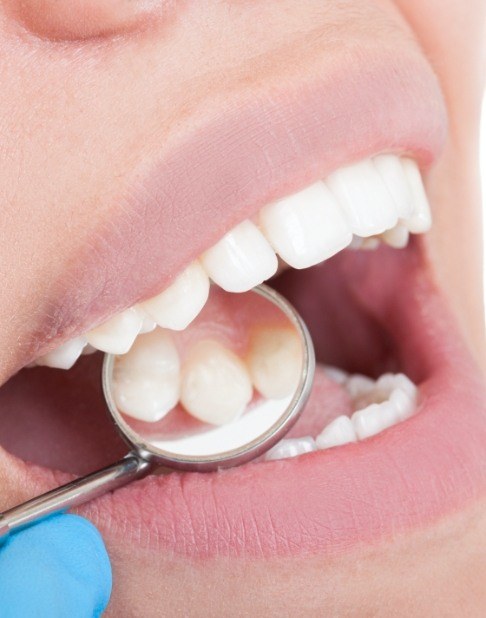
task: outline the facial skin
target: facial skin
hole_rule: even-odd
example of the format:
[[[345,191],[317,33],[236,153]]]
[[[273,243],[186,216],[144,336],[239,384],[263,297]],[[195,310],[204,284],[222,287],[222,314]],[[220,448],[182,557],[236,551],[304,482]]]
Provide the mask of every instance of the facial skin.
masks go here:
[[[327,57],[325,69],[332,69],[334,44],[343,36],[369,49],[378,41],[425,56],[438,76],[447,106],[449,128],[445,150],[426,179],[436,222],[426,245],[436,279],[449,298],[473,354],[486,370],[483,323],[478,155],[478,128],[482,88],[485,5],[481,0],[321,0],[178,2],[71,1],[69,11],[60,11],[56,0],[26,0],[19,11],[14,0],[4,0],[0,7],[0,196],[2,205],[0,265],[2,279],[0,369],[1,383],[37,354],[40,345],[35,336],[52,310],[58,281],[116,215],[126,178],[154,161],[167,144],[177,143],[203,116],[230,104],[232,97],[265,91],[269,84],[296,79],[289,67],[297,67],[300,76],[312,75],[321,68],[316,58]],[[184,615],[292,615],[389,616],[482,615],[486,606],[486,592],[477,574],[485,570],[486,510],[480,501],[431,526],[329,559],[317,556],[256,561],[216,559],[209,566],[115,543],[105,534],[114,569],[115,590],[107,616],[174,615],[183,608]],[[14,482],[7,476],[0,491],[2,504],[16,502]],[[51,337],[58,334],[53,320]],[[122,307],[107,307],[108,314]]]

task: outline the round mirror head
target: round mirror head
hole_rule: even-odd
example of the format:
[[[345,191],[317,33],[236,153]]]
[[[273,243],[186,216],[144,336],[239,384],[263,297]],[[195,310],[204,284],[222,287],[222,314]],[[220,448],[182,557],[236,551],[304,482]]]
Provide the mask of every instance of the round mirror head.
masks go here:
[[[195,320],[185,330],[177,331],[159,327],[139,336],[129,352],[122,356],[106,355],[103,366],[103,388],[108,407],[118,429],[129,444],[143,458],[165,466],[184,470],[205,471],[242,464],[260,455],[281,439],[295,422],[308,397],[313,379],[315,361],[312,343],[305,324],[285,299],[268,287],[262,286],[242,294],[230,294],[212,285],[208,301]]]

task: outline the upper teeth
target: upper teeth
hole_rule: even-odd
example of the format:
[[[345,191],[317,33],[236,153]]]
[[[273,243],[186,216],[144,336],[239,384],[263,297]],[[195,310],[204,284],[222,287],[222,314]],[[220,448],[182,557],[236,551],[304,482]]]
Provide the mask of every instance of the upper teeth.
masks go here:
[[[334,171],[325,181],[317,182],[301,191],[264,207],[254,221],[245,221],[236,226],[196,261],[191,264],[160,294],[111,318],[82,337],[66,343],[40,358],[37,363],[53,367],[68,368],[74,364],[87,343],[100,350],[114,354],[127,353],[139,332],[149,332],[155,322],[166,329],[179,330],[186,328],[202,309],[208,297],[209,277],[219,286],[230,292],[247,291],[271,277],[277,270],[277,254],[293,268],[305,268],[321,262],[350,245],[373,249],[382,241],[394,247],[407,245],[409,232],[422,233],[431,227],[431,215],[418,167],[414,161],[393,155],[380,155]]]

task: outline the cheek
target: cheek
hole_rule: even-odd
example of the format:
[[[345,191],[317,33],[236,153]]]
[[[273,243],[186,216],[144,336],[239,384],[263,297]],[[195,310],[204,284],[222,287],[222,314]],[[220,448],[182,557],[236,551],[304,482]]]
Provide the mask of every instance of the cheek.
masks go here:
[[[138,27],[145,22],[155,18],[166,17],[176,3],[175,0],[71,0],[67,1],[49,0],[25,0],[19,4],[18,0],[6,0],[7,11],[25,27],[37,36],[54,40],[82,40],[124,33]]]

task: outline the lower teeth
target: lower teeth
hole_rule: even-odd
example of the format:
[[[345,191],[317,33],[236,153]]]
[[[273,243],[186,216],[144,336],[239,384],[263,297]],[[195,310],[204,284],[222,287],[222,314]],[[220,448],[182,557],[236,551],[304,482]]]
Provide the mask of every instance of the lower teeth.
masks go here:
[[[351,416],[341,415],[335,418],[314,438],[309,436],[282,440],[265,454],[265,460],[271,460],[291,458],[317,450],[324,450],[369,438],[405,420],[414,414],[417,408],[418,392],[417,386],[404,374],[385,373],[376,380],[360,375],[349,376],[338,368],[326,367],[325,371],[330,379],[340,384],[351,398],[354,412]]]

